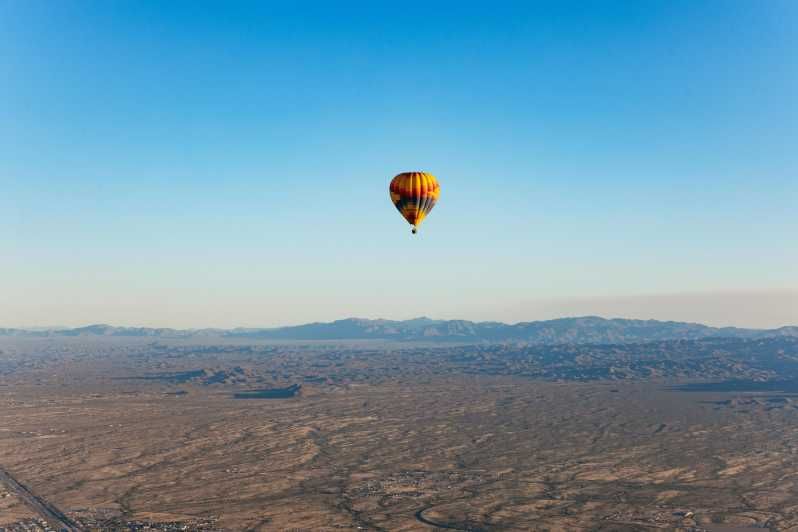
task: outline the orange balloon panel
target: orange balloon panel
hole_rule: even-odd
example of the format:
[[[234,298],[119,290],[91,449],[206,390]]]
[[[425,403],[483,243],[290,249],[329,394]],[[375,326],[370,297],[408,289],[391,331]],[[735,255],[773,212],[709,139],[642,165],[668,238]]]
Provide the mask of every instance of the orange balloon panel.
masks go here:
[[[389,188],[391,200],[402,215],[413,226],[413,233],[434,206],[440,195],[440,186],[433,175],[422,172],[405,172],[394,177]]]

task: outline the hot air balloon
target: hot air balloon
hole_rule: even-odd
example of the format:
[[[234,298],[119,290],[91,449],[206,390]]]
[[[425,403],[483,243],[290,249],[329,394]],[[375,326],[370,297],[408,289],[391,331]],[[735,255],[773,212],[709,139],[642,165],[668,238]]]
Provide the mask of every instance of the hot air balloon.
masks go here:
[[[435,177],[429,173],[421,172],[403,172],[394,177],[389,188],[391,200],[399,212],[412,226],[412,234],[416,233],[418,227],[434,206],[440,194],[440,187]]]

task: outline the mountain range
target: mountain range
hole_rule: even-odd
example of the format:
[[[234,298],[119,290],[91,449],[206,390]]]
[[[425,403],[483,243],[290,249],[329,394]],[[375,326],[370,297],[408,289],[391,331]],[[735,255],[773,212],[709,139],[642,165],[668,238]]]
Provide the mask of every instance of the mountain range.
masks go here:
[[[78,336],[113,336],[167,338],[216,337],[285,340],[359,340],[428,341],[486,343],[517,342],[535,344],[607,344],[633,343],[666,340],[692,340],[706,338],[740,338],[751,339],[784,336],[798,336],[798,326],[787,326],[775,329],[753,329],[730,327],[718,328],[700,324],[670,321],[624,319],[608,319],[592,316],[508,324],[499,322],[475,322],[463,320],[436,320],[425,317],[402,321],[352,318],[325,323],[315,323],[277,328],[185,329],[134,327],[119,327],[101,324],[77,328],[29,329],[0,328],[0,336],[45,337]]]

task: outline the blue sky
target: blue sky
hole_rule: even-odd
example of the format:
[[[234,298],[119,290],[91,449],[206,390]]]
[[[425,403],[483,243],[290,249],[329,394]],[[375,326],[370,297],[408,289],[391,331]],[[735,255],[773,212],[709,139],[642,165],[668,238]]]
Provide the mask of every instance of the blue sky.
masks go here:
[[[798,195],[798,3],[790,1],[478,2],[60,2],[0,0],[0,323],[7,326],[101,322],[146,325],[199,326],[272,325],[351,316],[405,318],[419,315],[516,321],[585,313],[617,314],[765,326],[798,321],[797,215]],[[388,200],[387,184],[397,172],[422,169],[438,176],[443,191],[440,201],[415,238]],[[602,306],[602,301],[637,300],[632,307]],[[752,311],[750,295],[770,312]],[[710,300],[703,315],[695,298]]]

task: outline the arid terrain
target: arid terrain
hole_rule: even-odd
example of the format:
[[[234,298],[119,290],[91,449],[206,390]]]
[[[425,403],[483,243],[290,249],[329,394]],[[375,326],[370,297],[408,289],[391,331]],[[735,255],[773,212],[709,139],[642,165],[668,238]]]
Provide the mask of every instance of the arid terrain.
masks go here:
[[[794,338],[685,340],[611,346],[438,345],[379,342],[283,341],[249,338],[0,337],[0,471],[0,529],[35,530],[62,527],[83,530],[171,529],[208,530],[627,530],[798,530],[798,341]],[[58,523],[47,511],[62,512],[64,523]]]

